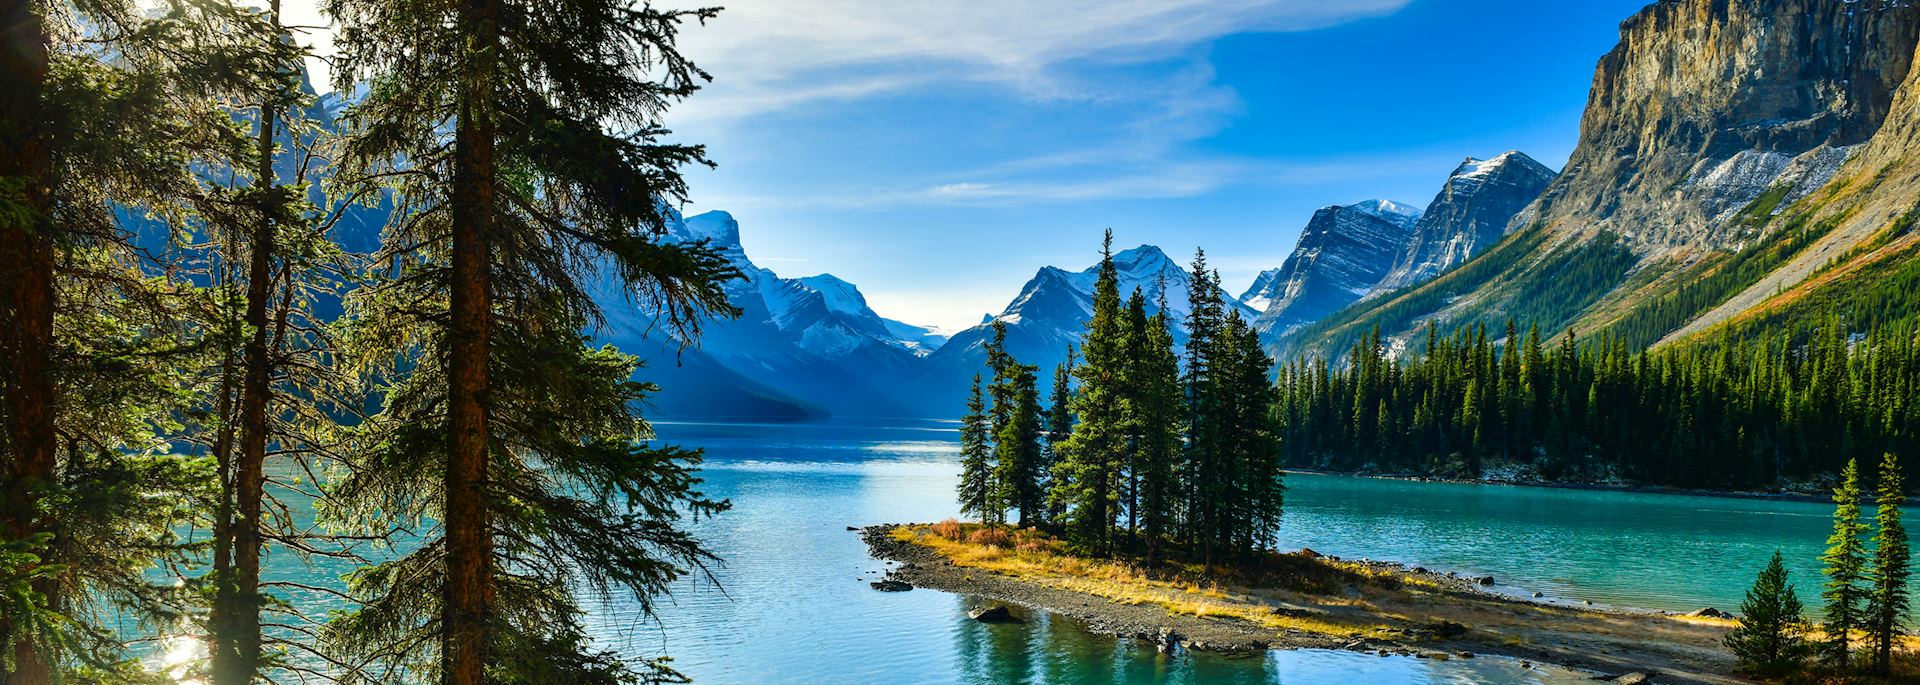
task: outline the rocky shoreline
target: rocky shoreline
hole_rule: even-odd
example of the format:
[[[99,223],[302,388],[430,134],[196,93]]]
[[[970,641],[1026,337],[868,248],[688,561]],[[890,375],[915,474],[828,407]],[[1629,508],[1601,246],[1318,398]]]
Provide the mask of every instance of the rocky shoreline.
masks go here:
[[[1415,482],[1478,485],[1497,485],[1591,491],[1599,491],[1742,499],[1831,503],[1831,489],[1751,491],[1695,489],[1643,484],[1544,480],[1535,478],[1486,478],[1468,479],[1416,474],[1332,471],[1312,469],[1285,469],[1286,474],[1343,476]]]
[[[1046,586],[958,565],[932,548],[894,537],[895,524],[858,529],[873,557],[894,563],[883,578],[872,583],[876,590],[935,589],[979,599],[979,609],[1004,604],[1066,617],[1097,633],[1154,644],[1164,651],[1175,649],[1234,652],[1305,648],[1340,649],[1384,656],[1392,654],[1435,659],[1472,658],[1477,655],[1497,655],[1589,672],[1596,681],[1729,684],[1751,682],[1727,675],[1732,665],[1725,653],[1701,648],[1698,639],[1665,643],[1657,638],[1682,623],[1660,612],[1570,606],[1528,600],[1490,590],[1491,578],[1458,576],[1384,562],[1360,562],[1381,572],[1417,576],[1423,585],[1435,586],[1437,602],[1466,607],[1473,615],[1510,613],[1561,624],[1573,630],[1528,630],[1522,640],[1512,631],[1443,619],[1411,622],[1378,615],[1370,617],[1393,627],[1383,631],[1330,634],[1288,629],[1278,630],[1244,620],[1173,613],[1154,605],[1117,603],[1098,596]],[[1584,634],[1576,628],[1588,623],[1616,628],[1626,623],[1625,638]],[[1644,624],[1652,630],[1635,630],[1633,624]]]

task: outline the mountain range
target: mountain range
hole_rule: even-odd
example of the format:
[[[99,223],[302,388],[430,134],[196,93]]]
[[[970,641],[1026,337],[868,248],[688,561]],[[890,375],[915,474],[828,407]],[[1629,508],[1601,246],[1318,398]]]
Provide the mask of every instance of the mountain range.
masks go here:
[[[1091,315],[1097,264],[1077,269],[1042,266],[1000,313],[986,315],[979,324],[945,338],[925,328],[883,318],[873,311],[856,285],[831,275],[785,278],[754,264],[746,255],[738,222],[723,211],[671,220],[670,240],[704,240],[721,249],[746,278],[728,285],[729,300],[743,316],[710,323],[694,347],[655,331],[645,313],[611,322],[602,337],[651,359],[677,359],[647,370],[648,377],[665,387],[656,404],[665,415],[741,418],[796,419],[827,415],[885,417],[946,417],[962,402],[970,379],[984,369],[984,347],[996,322],[1005,326],[1007,350],[1020,361],[1040,368],[1043,393],[1051,386],[1051,368],[1063,362]],[[1386,278],[1417,283],[1497,240],[1507,220],[1536,195],[1553,173],[1517,151],[1483,161],[1470,159],[1446,179],[1430,213],[1400,202],[1373,200],[1322,209],[1314,214],[1283,266],[1264,272],[1240,298],[1218,291],[1231,310],[1273,337],[1314,322],[1376,291]],[[1187,315],[1191,273],[1157,246],[1143,245],[1113,254],[1123,297],[1140,291],[1152,314],[1164,306],[1176,323]],[[1176,325],[1175,342],[1183,345],[1187,335]]]
[[[1575,150],[1560,173],[1516,150],[1459,164],[1425,207],[1378,199],[1324,207],[1305,224],[1291,254],[1237,297],[1220,296],[1262,331],[1276,356],[1339,358],[1365,333],[1378,327],[1393,350],[1402,349],[1428,325],[1537,324],[1545,332],[1607,333],[1635,348],[1682,344],[1708,336],[1790,332],[1830,314],[1843,315],[1855,330],[1920,320],[1920,152],[1920,74],[1911,69],[1920,41],[1920,8],[1904,0],[1660,0],[1621,23],[1619,45],[1598,61]],[[1009,350],[1048,380],[1090,315],[1093,266],[1042,266],[1002,311],[952,336],[878,315],[856,285],[829,274],[787,278],[751,262],[737,220],[723,211],[669,219],[668,241],[707,241],[721,249],[745,277],[726,287],[740,318],[710,322],[697,340],[669,336],[648,310],[614,288],[597,292],[608,318],[592,335],[649,360],[640,377],[663,387],[653,399],[657,416],[797,421],[825,416],[948,417],[957,414],[967,382],[981,367],[992,322],[1006,324]],[[1185,314],[1190,273],[1156,246],[1143,245],[1115,254],[1125,294],[1138,289],[1156,309],[1163,299],[1176,320]],[[386,208],[359,208],[336,232],[348,250],[371,250]],[[341,100],[328,95],[315,110],[329,116]]]

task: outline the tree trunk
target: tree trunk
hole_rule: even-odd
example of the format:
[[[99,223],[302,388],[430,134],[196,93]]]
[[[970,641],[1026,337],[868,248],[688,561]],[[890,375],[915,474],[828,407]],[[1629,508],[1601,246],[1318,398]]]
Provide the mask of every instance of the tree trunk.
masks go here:
[[[280,110],[270,102],[261,107],[257,144],[258,163],[254,185],[262,209],[250,242],[245,319],[250,334],[244,352],[239,422],[240,446],[233,473],[234,518],[231,525],[232,565],[229,578],[223,578],[216,599],[216,611],[226,619],[217,629],[211,669],[214,685],[246,685],[252,681],[259,667],[261,647],[259,585],[263,538],[264,463],[270,432],[268,411],[271,401],[274,360],[269,345],[269,314],[278,204],[273,195],[278,180],[274,168],[275,129]],[[280,2],[270,3],[269,18],[277,27]]]
[[[32,0],[0,0],[0,45],[9,46],[0,52],[0,176],[22,181],[21,193],[28,215],[26,222],[0,223],[0,319],[5,319],[0,386],[5,388],[6,416],[4,452],[4,502],[0,504],[0,533],[14,540],[55,531],[39,507],[39,493],[54,484],[56,460],[55,436],[56,396],[52,364],[55,246],[50,218],[52,165],[41,112],[48,73],[48,37]],[[5,681],[14,685],[39,685],[53,682],[53,658],[30,638],[9,645],[14,666]],[[35,582],[35,590],[46,596],[49,610],[57,608],[60,589],[54,579]]]
[[[447,685],[480,685],[484,680],[493,611],[492,563],[493,559],[487,492],[489,432],[487,407],[489,340],[491,324],[490,268],[496,162],[494,157],[495,129],[491,115],[495,54],[498,49],[498,5],[492,0],[463,0],[459,8],[459,24],[468,36],[467,67],[457,114],[452,202],[452,259],[448,465],[445,480],[445,527],[448,568],[444,602],[443,668]]]

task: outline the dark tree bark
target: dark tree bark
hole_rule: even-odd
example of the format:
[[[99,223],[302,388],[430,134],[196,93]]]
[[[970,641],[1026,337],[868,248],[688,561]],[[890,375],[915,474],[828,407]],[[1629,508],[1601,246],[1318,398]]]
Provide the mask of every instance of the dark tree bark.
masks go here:
[[[7,408],[4,451],[6,484],[0,526],[9,538],[20,539],[52,531],[52,522],[41,514],[38,497],[55,479],[55,433],[56,399],[52,353],[55,294],[54,277],[56,246],[50,221],[52,165],[42,110],[49,67],[49,38],[32,0],[0,0],[0,83],[0,177],[20,184],[17,191],[26,211],[26,221],[0,224],[0,311],[0,340]],[[52,658],[30,639],[7,646],[12,651],[13,669],[5,681],[17,685],[40,685],[53,682]],[[41,580],[34,588],[51,602],[57,601],[57,580]]]
[[[248,685],[259,670],[261,648],[259,583],[263,542],[264,463],[271,430],[269,416],[275,361],[269,343],[269,313],[272,303],[273,262],[275,258],[278,179],[274,167],[275,134],[280,110],[270,99],[261,106],[256,152],[258,156],[254,187],[261,210],[250,241],[245,319],[250,334],[243,355],[244,378],[240,395],[239,452],[233,466],[232,494],[235,515],[231,523],[232,565],[220,584],[213,615],[221,621],[215,625],[211,670],[214,685]],[[270,5],[270,20],[278,26],[280,2],[274,0]]]
[[[492,226],[495,216],[495,124],[492,118],[494,66],[497,60],[499,7],[493,0],[462,0],[458,18],[468,37],[467,67],[456,121],[452,217],[449,445],[445,484],[445,527],[448,570],[444,604],[443,666],[447,685],[480,685],[484,680],[494,610],[493,557],[487,489],[487,470],[489,458],[488,392],[489,338],[492,321],[490,280]]]

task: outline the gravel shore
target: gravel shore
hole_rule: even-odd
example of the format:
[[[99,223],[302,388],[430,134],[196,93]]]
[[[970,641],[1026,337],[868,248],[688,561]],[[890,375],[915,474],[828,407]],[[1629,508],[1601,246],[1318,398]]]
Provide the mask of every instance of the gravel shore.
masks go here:
[[[1390,626],[1386,631],[1353,632],[1343,635],[1271,628],[1244,620],[1173,613],[1157,605],[1117,603],[1095,595],[1052,587],[957,565],[933,548],[894,538],[894,524],[860,529],[873,557],[897,563],[885,580],[977,598],[983,607],[1002,603],[1067,617],[1098,633],[1193,650],[1224,651],[1318,648],[1438,658],[1460,658],[1478,654],[1499,655],[1591,671],[1597,679],[1634,680],[1633,675],[1649,674],[1647,682],[1728,685],[1752,682],[1731,676],[1731,658],[1717,645],[1726,625],[1684,620],[1658,612],[1566,606],[1526,600],[1483,588],[1481,580],[1379,562],[1367,566],[1386,572],[1418,577],[1425,589],[1416,598],[1345,596],[1321,606],[1295,606],[1289,608]]]

